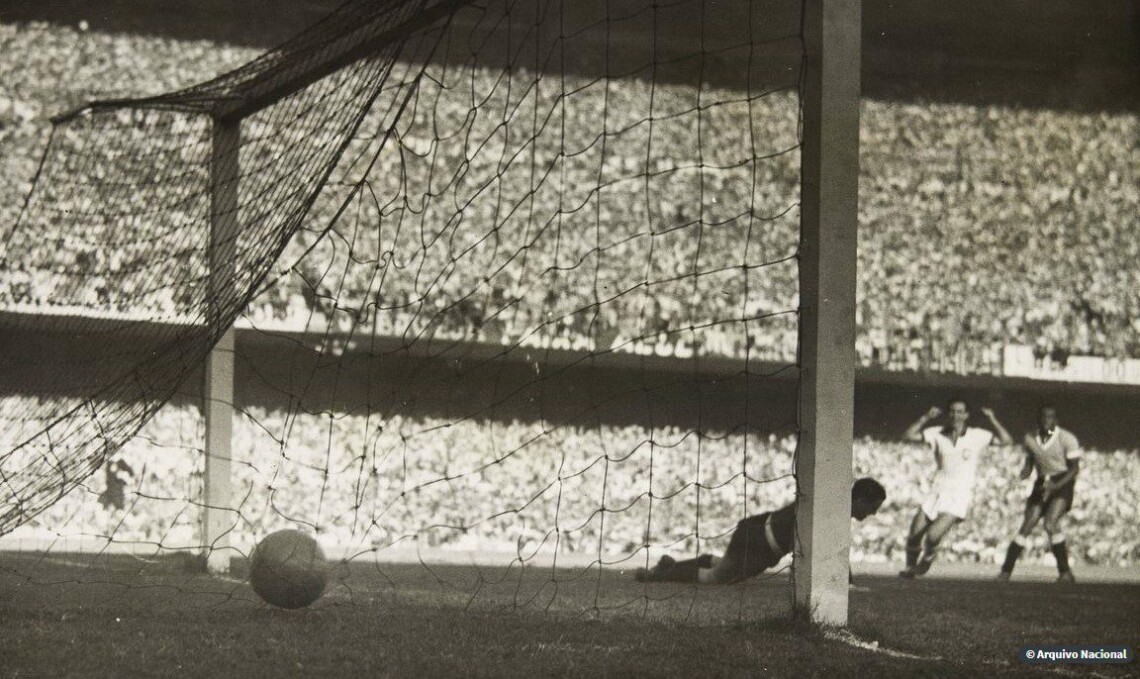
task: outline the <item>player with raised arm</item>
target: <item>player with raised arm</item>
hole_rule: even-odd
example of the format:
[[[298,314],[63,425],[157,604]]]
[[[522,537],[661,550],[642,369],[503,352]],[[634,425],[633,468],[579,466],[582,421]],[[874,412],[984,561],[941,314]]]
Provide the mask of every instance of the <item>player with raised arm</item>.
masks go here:
[[[1074,434],[1059,426],[1056,409],[1050,405],[1040,408],[1037,429],[1026,434],[1023,443],[1026,453],[1025,463],[1021,473],[1021,479],[1028,479],[1035,467],[1037,471],[1037,478],[1026,502],[1024,516],[1020,529],[1010,543],[998,580],[1009,579],[1029,537],[1039,521],[1044,520],[1044,528],[1049,537],[1051,550],[1056,560],[1059,582],[1075,582],[1069,565],[1066,539],[1060,527],[1061,518],[1072,508],[1076,478],[1079,473],[1082,454],[1079,442]]]
[[[944,426],[926,426],[940,416],[942,411],[935,406],[908,427],[904,435],[906,441],[925,443],[934,454],[936,469],[928,496],[914,515],[906,541],[906,566],[898,575],[908,579],[926,573],[935,559],[939,545],[951,528],[966,518],[972,499],[977,467],[982,454],[994,440],[994,433],[984,428],[967,426],[970,414],[965,400],[954,398],[948,404],[949,423]],[[990,408],[981,408],[982,412],[996,432],[1001,445],[1006,446],[1013,444],[1012,438]]]
[[[712,584],[732,584],[753,577],[774,566],[792,550],[796,506],[794,502],[778,510],[749,517],[739,521],[733,532],[727,549],[720,559],[708,553],[680,562],[666,555],[651,569],[638,568],[633,577],[641,582],[678,582]],[[852,490],[851,517],[860,521],[876,513],[886,498],[884,487],[872,478],[862,478],[855,481]]]

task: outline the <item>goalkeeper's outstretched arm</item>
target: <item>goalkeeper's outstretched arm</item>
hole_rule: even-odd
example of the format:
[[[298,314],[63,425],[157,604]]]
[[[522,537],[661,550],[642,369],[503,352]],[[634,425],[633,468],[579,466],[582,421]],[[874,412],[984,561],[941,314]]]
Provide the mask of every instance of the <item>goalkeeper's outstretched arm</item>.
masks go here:
[[[666,555],[651,569],[638,569],[633,576],[641,582],[670,582],[716,584],[730,584],[751,578],[774,566],[790,552],[793,540],[796,507],[793,503],[779,510],[745,518],[736,525],[724,556],[719,558],[709,554],[700,555],[694,558],[678,561]],[[853,484],[852,491],[851,517],[860,521],[876,513],[886,498],[885,489],[873,478],[860,478]]]

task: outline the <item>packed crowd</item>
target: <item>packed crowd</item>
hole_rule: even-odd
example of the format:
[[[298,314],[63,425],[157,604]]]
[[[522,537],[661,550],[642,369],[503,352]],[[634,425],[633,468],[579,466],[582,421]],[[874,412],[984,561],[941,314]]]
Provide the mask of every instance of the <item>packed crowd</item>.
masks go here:
[[[304,414],[252,409],[239,419],[235,432],[235,544],[246,554],[259,535],[291,525],[316,532],[331,549],[351,555],[412,546],[532,555],[541,550],[599,558],[612,563],[653,553],[723,549],[729,531],[742,516],[786,504],[795,492],[790,474],[795,438],[624,426],[589,428],[537,423]],[[169,406],[96,474],[13,537],[106,536],[122,544],[187,549],[199,544],[196,520],[200,512],[203,464],[201,423],[194,409]],[[1064,527],[1077,563],[1135,567],[1140,561],[1140,460],[1135,451],[1085,451],[1076,503]],[[934,463],[921,445],[862,438],[855,445],[855,474],[876,476],[889,491],[885,507],[853,531],[855,561],[901,561],[906,528],[927,487]],[[997,564],[1020,518],[1029,483],[1016,480],[1023,459],[1017,451],[999,449],[982,465],[971,516],[942,550],[948,560]],[[1038,549],[1033,558],[1046,559],[1047,549]]]
[[[943,104],[883,105],[892,115],[874,115],[871,103],[865,106],[862,136],[860,263],[864,304],[861,322],[871,351],[886,363],[945,361],[979,365],[994,362],[996,345],[1013,343],[1036,347],[1040,356],[1063,365],[1068,356],[1140,357],[1140,274],[1130,263],[1140,256],[1140,123],[1136,116],[972,107]]]
[[[432,72],[383,148],[381,114],[370,116],[300,232],[279,261],[263,263],[277,281],[247,311],[256,323],[364,328],[386,334],[689,356],[697,353],[791,361],[796,353],[797,104],[793,93],[752,94],[627,80],[619,86],[567,77],[571,97],[520,69],[504,80],[487,70]],[[1076,354],[1140,358],[1140,216],[1140,123],[1135,116],[867,101],[863,110],[858,353],[863,363],[905,370],[1000,372],[1003,345],[1028,344],[1057,364]],[[253,56],[248,50],[139,37],[98,35],[60,27],[0,24],[0,173],[0,223],[11,224],[20,210],[48,131],[47,118],[92,98],[150,94],[176,88],[229,68]],[[0,307],[57,306],[164,316],[191,313],[204,303],[200,251],[162,246],[165,269],[198,268],[166,277],[170,289],[130,287],[138,263],[102,256],[100,244],[49,238],[30,239],[27,252],[0,257]],[[326,232],[328,221],[346,199],[350,206]],[[264,143],[257,153],[273,155],[275,146]],[[67,286],[51,278],[66,269]],[[405,87],[396,79],[387,97]]]

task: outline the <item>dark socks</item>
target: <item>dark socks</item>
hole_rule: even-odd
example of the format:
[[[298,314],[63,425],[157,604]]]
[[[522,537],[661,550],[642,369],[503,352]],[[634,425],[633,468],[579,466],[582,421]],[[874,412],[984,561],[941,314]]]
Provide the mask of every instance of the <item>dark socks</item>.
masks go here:
[[[1015,541],[1011,541],[1008,547],[1004,562],[1001,569],[1005,573],[1012,573],[1018,559],[1024,550],[1023,546]]]
[[[1062,574],[1069,572],[1070,568],[1068,558],[1067,544],[1063,539],[1062,541],[1051,544],[1051,550],[1056,560],[1058,571]]]
[[[922,551],[922,540],[921,536],[916,538],[908,538],[906,544],[906,566],[912,568],[915,566]]]

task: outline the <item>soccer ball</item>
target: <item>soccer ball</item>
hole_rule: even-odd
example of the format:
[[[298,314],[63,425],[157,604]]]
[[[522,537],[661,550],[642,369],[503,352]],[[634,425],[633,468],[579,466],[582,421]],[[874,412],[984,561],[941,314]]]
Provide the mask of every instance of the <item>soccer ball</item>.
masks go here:
[[[275,532],[264,538],[255,548],[251,558],[250,573],[250,583],[254,591],[266,602],[274,606],[287,609],[303,608],[315,602],[322,594],[327,584],[328,566],[324,555],[318,543],[307,534],[297,530],[286,529]]]

